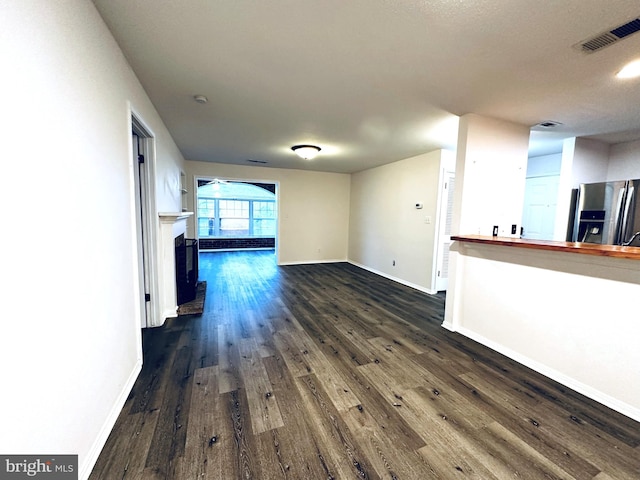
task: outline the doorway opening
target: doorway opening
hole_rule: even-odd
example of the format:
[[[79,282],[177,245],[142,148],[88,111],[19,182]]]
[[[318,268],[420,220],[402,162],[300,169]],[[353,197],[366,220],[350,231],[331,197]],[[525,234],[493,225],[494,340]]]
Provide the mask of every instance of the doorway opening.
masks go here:
[[[196,229],[200,251],[241,250],[275,250],[277,237],[277,184],[271,183],[227,180],[215,178],[196,178]]]

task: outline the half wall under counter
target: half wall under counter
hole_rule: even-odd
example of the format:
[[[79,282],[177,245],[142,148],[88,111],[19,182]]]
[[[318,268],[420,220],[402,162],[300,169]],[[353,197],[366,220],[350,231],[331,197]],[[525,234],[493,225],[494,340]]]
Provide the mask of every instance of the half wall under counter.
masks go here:
[[[469,235],[452,237],[449,286],[443,326],[481,343],[631,418],[640,421],[640,248],[561,242],[532,241],[516,238]]]

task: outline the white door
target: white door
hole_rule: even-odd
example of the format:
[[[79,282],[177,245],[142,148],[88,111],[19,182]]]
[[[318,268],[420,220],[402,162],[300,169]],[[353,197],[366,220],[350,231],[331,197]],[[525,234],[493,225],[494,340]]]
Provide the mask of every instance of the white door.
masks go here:
[[[451,234],[453,207],[455,179],[455,172],[445,170],[443,187],[441,195],[439,218],[439,233],[436,260],[436,277],[435,286],[437,291],[443,291],[447,290],[448,284],[449,251],[451,242]]]
[[[526,179],[522,224],[524,233],[523,237],[529,239],[552,240],[554,238],[557,202],[559,183],[559,175],[550,176],[532,177]]]
[[[148,222],[148,215],[147,210],[146,165],[144,161],[145,148],[145,139],[134,132],[132,135],[134,170],[134,177],[136,193],[135,199],[137,216],[136,220],[138,244],[138,269],[140,281],[141,311],[141,326],[144,328],[149,326],[150,289],[147,228]]]

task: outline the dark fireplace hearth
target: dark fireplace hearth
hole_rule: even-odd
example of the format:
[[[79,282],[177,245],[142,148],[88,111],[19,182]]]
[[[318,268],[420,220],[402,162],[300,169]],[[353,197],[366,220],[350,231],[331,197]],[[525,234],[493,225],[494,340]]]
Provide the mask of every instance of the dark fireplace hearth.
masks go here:
[[[181,305],[196,299],[198,276],[198,239],[185,239],[184,233],[175,238],[176,285],[177,297],[177,304]]]

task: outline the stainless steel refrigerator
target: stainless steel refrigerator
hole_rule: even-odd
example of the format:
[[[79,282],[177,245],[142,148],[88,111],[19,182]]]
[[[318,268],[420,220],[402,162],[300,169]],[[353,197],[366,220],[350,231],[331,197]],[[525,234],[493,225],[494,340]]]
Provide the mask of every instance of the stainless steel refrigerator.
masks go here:
[[[577,196],[572,241],[604,244],[640,246],[640,202],[639,197],[640,179],[587,184],[581,184]]]

